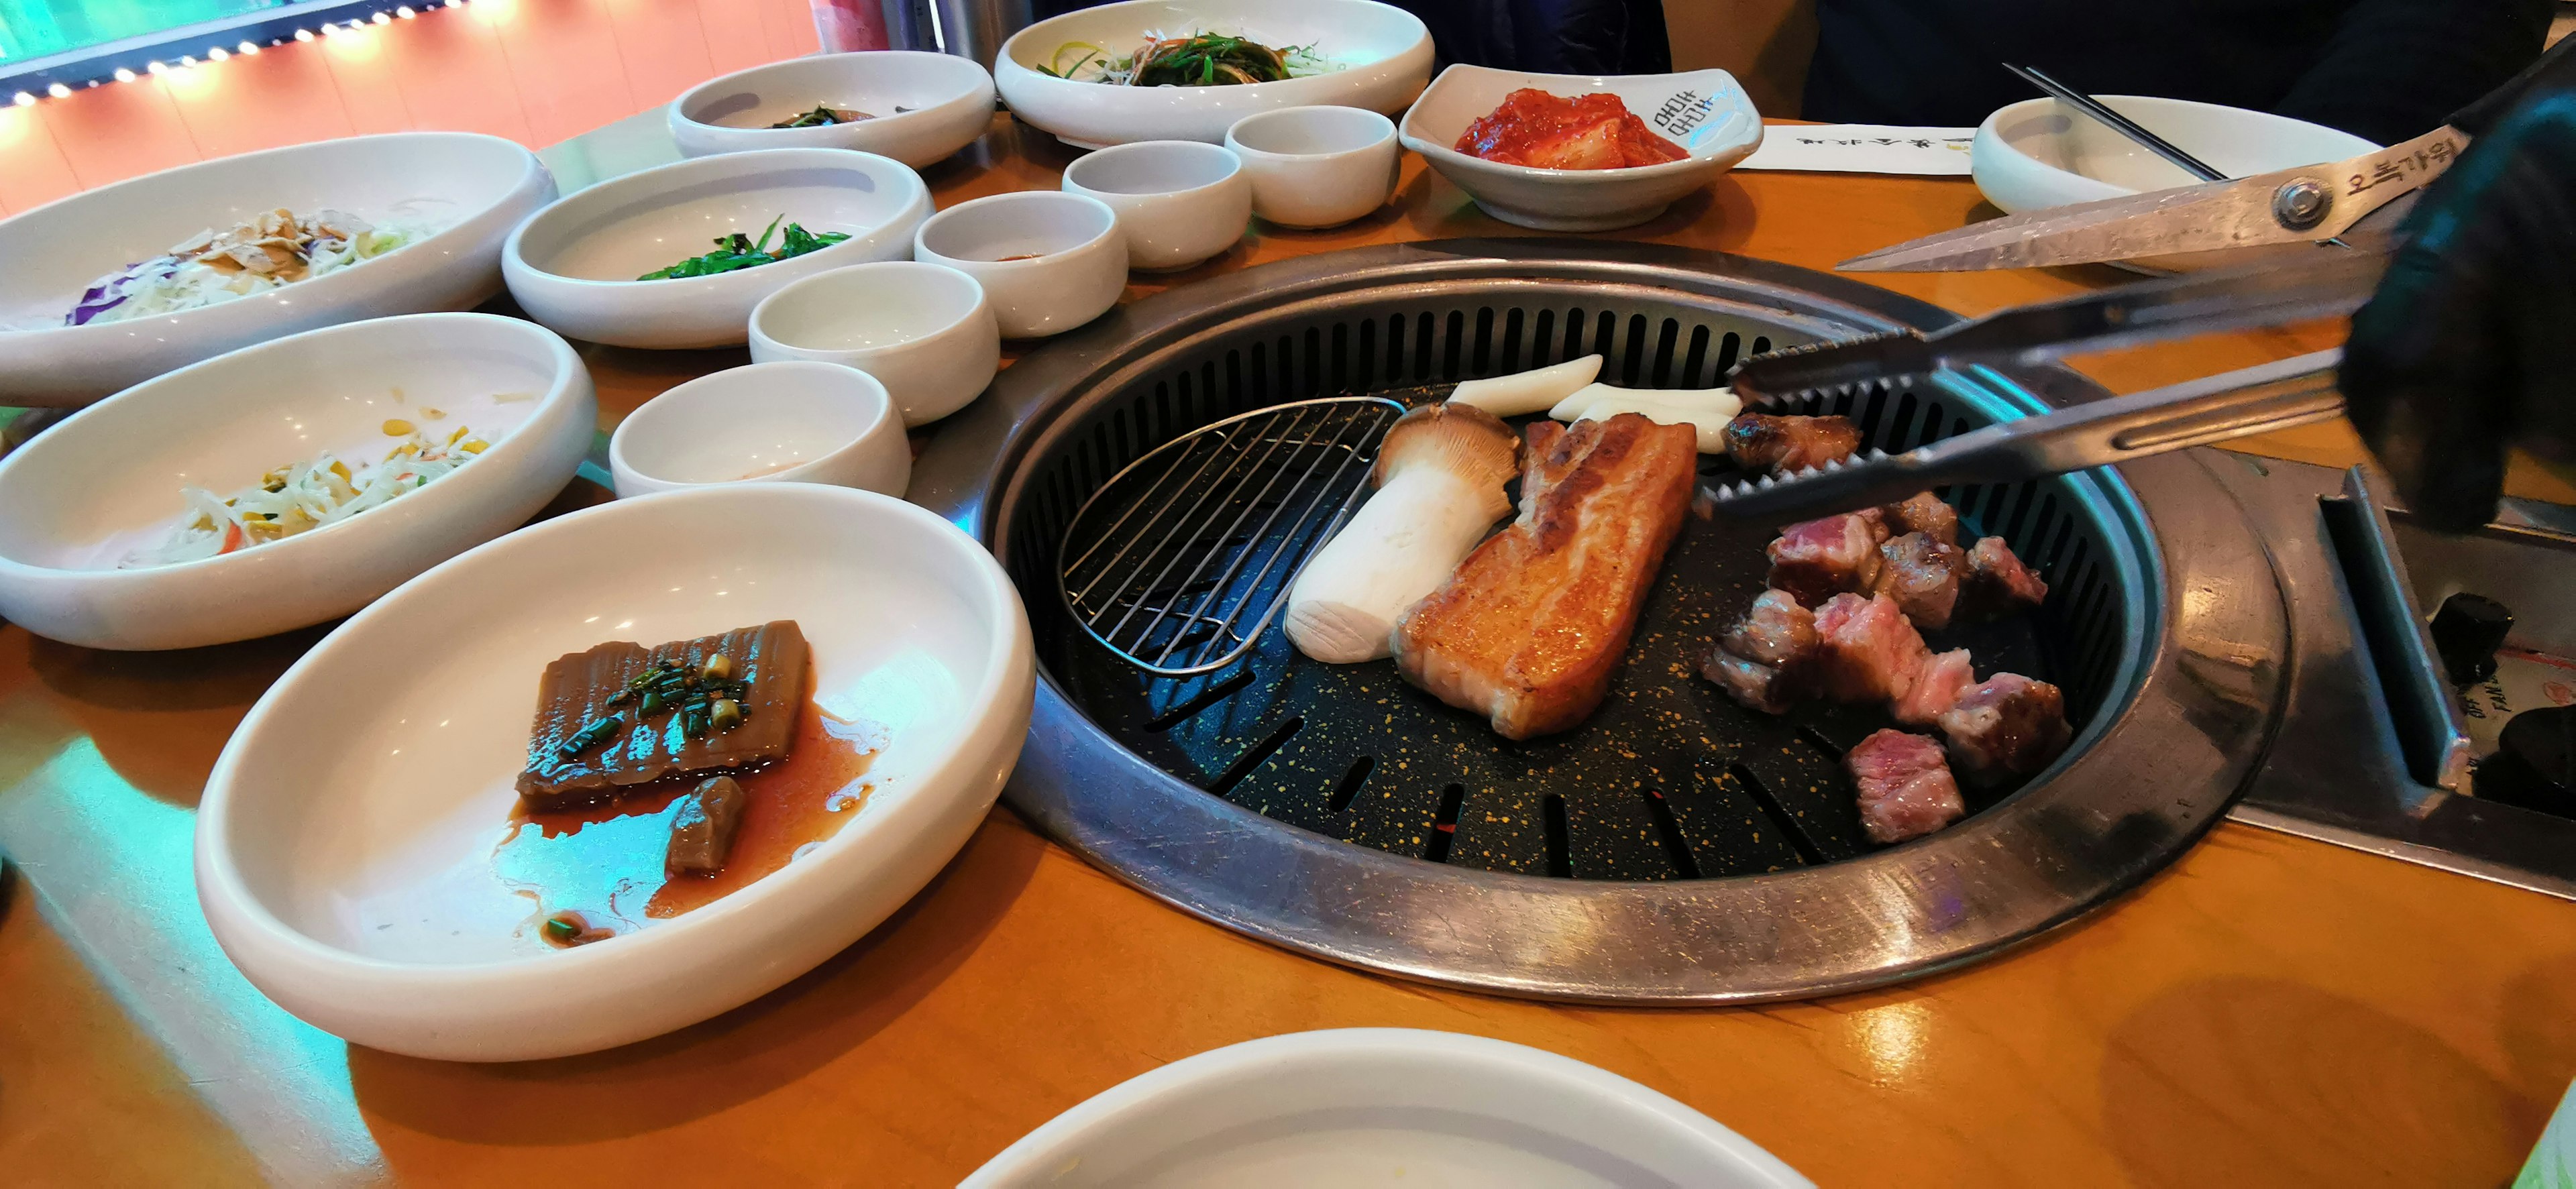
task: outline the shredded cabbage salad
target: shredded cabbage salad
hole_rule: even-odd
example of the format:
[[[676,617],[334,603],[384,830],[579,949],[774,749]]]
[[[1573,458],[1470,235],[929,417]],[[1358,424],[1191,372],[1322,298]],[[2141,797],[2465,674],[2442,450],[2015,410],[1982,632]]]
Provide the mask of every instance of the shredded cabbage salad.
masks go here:
[[[98,278],[64,318],[64,325],[76,326],[154,316],[199,308],[269,291],[303,280],[325,275],[392,251],[426,236],[427,228],[407,223],[372,224],[347,213],[326,209],[305,217],[280,207],[225,231],[204,230],[159,256]]]
[[[160,544],[128,554],[116,568],[133,569],[200,560],[283,539],[348,518],[397,498],[455,470],[487,448],[488,443],[461,425],[441,442],[416,431],[408,421],[387,421],[387,432],[407,437],[379,463],[353,466],[331,453],[270,471],[258,484],[223,497],[201,488],[187,487],[182,492],[194,515],[173,529]]]

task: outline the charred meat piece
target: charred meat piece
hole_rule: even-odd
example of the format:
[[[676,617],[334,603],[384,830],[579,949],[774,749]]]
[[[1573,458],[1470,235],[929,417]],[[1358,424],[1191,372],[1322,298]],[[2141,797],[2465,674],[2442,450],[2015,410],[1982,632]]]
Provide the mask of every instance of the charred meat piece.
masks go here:
[[[1964,557],[1957,547],[1944,544],[1923,532],[1910,532],[1880,545],[1881,565],[1872,591],[1891,598],[1919,628],[1937,630],[1949,625],[1959,594]]]
[[[719,775],[701,782],[683,802],[674,816],[666,857],[666,876],[711,875],[724,868],[750,795],[731,776]]]
[[[1766,548],[1771,563],[1766,586],[1786,592],[1803,605],[1814,606],[1839,593],[1871,591],[1882,563],[1877,546],[1886,539],[1886,526],[1877,508],[1788,525]]]
[[[1935,726],[1940,715],[1952,708],[1975,683],[1971,655],[1967,649],[1958,649],[1930,656],[1916,674],[1905,695],[1890,703],[1890,713],[1901,723],[1925,727]]]
[[[2037,608],[2045,598],[2048,586],[2037,574],[2024,565],[2000,537],[1982,537],[1967,552],[1954,617],[1964,622],[2002,618]]]
[[[1965,816],[1965,805],[1939,745],[1926,737],[1884,728],[1862,740],[1847,753],[1844,763],[1856,786],[1859,812],[1865,833],[1873,841],[1885,846],[1935,832]]]
[[[2014,674],[2000,673],[1964,693],[1952,708],[1940,714],[1937,721],[1965,775],[1973,782],[1992,785],[2011,777],[2032,775],[2048,765],[2067,745],[2071,735],[2061,691],[2053,685]]]
[[[557,806],[611,798],[623,789],[674,774],[735,768],[784,757],[792,744],[805,694],[808,647],[796,622],[783,620],[647,649],[634,642],[608,642],[552,661],[541,680],[526,769],[517,777],[517,789],[534,807]],[[638,690],[669,688],[674,682],[700,686],[720,680],[735,697],[688,698],[673,706],[659,693]]]
[[[1701,660],[1701,673],[1743,706],[1763,713],[1782,714],[1790,708],[1797,696],[1794,682],[1788,679],[1788,671],[1733,654],[1720,647],[1711,647]]]
[[[1819,644],[1812,670],[1816,688],[1826,698],[1849,703],[1865,704],[1896,701],[1904,698],[1929,657],[1928,647],[1894,601],[1886,597],[1837,594],[1815,613]]]
[[[1779,590],[1767,590],[1756,598],[1744,617],[1720,639],[1719,646],[1732,654],[1773,667],[1783,667],[1804,660],[1814,652],[1818,641],[1814,615],[1789,594]]]
[[[1851,456],[1860,445],[1860,432],[1848,418],[1837,416],[1818,417],[1743,413],[1732,419],[1722,432],[1728,453],[1738,467],[1751,474],[1786,473]]]
[[[1477,546],[1443,585],[1407,611],[1394,630],[1394,652],[1401,674],[1452,706],[1486,714],[1497,733],[1520,740],[1578,725],[1604,698],[1656,572],[1690,505],[1697,457],[1695,430],[1689,425],[1662,426],[1634,413],[1603,420],[1529,425],[1520,516]]]
[[[1959,518],[1956,509],[1926,490],[1900,502],[1884,505],[1880,510],[1892,534],[1922,533],[1945,545],[1957,546]]]

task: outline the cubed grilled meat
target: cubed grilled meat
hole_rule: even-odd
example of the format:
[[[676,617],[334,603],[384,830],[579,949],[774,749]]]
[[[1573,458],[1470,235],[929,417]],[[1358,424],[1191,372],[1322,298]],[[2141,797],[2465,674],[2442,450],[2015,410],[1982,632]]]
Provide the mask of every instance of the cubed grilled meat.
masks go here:
[[[1723,433],[1727,451],[1738,467],[1752,474],[1789,472],[1850,456],[1858,449],[1861,434],[1849,419],[1838,416],[1811,417],[1742,413],[1730,421]]]
[[[1923,533],[1945,545],[1956,546],[1959,521],[1956,509],[1926,490],[1900,502],[1885,505],[1880,509],[1891,532],[1896,534]]]
[[[1894,701],[1904,697],[1929,657],[1928,647],[1894,601],[1884,596],[1865,597],[1847,593],[1834,596],[1815,613],[1819,644],[1813,668],[1814,685],[1823,696],[1839,701],[1863,704]]]
[[[1872,841],[1886,845],[1933,833],[1964,816],[1965,806],[1939,745],[1926,737],[1884,728],[1859,742],[1845,755],[1845,765],[1856,786],[1859,811],[1864,831]]]
[[[1924,532],[1910,532],[1885,542],[1880,548],[1882,562],[1872,591],[1892,598],[1919,628],[1936,630],[1948,626],[1959,595],[1964,556],[1956,546],[1943,544]]]
[[[1788,593],[1778,590],[1767,590],[1756,598],[1746,614],[1719,641],[1720,647],[1736,655],[1778,668],[1803,660],[1813,653],[1819,641],[1813,614]]]
[[[1798,691],[1783,669],[1771,666],[1733,654],[1720,647],[1711,647],[1701,660],[1701,673],[1743,706],[1765,713],[1784,714],[1795,701]]]
[[[1936,725],[1940,715],[1952,708],[1975,683],[1971,654],[1966,648],[1930,655],[1915,675],[1905,695],[1889,703],[1890,712],[1899,722],[1928,728]]]
[[[1877,508],[1788,525],[1766,548],[1771,564],[1766,586],[1786,592],[1803,605],[1816,606],[1837,593],[1871,591],[1882,563],[1877,546],[1888,537],[1883,519]]]
[[[1999,673],[1965,692],[1952,708],[1940,714],[1937,721],[1963,773],[1974,782],[1990,785],[2015,776],[2026,776],[2044,769],[2067,745],[2071,736],[2061,691],[2052,684],[2009,673]]]
[[[1627,412],[1603,421],[1581,421],[1570,427],[1544,420],[1529,427],[1520,517],[1471,551],[1445,584],[1407,611],[1394,630],[1394,654],[1403,677],[1452,705],[1486,714],[1496,732],[1514,740],[1571,729],[1600,704],[1633,630],[1649,588],[1690,504],[1697,459],[1695,431],[1688,425],[1663,426]]]
[[[2048,586],[2036,573],[2024,565],[2000,537],[1982,537],[1967,552],[1953,617],[1964,622],[2003,618],[2037,608],[2046,597]]]

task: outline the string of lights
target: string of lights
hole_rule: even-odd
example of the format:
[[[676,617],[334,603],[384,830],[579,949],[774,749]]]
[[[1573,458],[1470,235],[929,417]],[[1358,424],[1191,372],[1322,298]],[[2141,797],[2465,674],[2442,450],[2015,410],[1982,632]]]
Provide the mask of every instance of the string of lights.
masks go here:
[[[63,100],[83,90],[227,62],[293,43],[308,43],[376,26],[387,26],[438,10],[467,8],[473,0],[428,0],[388,5],[363,1],[355,3],[297,5],[278,13],[263,13],[211,35],[200,33],[208,43],[200,53],[183,30],[175,30],[143,48],[129,42],[87,49],[20,65],[0,86],[15,106],[32,106],[45,99]]]

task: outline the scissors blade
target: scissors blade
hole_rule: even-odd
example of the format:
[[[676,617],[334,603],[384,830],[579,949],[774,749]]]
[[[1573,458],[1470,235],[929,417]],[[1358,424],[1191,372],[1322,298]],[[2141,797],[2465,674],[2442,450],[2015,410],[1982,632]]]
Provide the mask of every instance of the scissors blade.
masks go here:
[[[1950,271],[2066,265],[2321,240],[2335,237],[2380,207],[2423,186],[2450,166],[2469,139],[2447,126],[2405,143],[2350,159],[2223,182],[2193,185],[2011,215],[1869,253],[1836,266],[1843,271]],[[2323,207],[2313,220],[2286,220],[2279,214],[2294,191]]]

